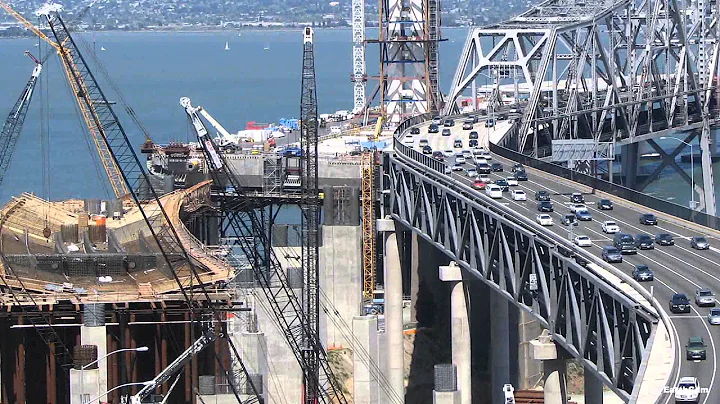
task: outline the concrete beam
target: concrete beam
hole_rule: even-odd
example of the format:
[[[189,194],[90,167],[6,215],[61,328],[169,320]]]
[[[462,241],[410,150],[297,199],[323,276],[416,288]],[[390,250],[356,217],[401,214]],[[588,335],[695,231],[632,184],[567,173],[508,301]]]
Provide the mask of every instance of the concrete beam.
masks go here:
[[[439,277],[441,281],[451,282],[451,328],[452,362],[455,366],[457,370],[458,384],[458,388],[461,398],[460,403],[465,404],[472,404],[471,343],[468,315],[468,309],[466,288],[462,281],[462,275],[461,268],[454,263],[456,262],[452,262],[447,266],[439,266]]]

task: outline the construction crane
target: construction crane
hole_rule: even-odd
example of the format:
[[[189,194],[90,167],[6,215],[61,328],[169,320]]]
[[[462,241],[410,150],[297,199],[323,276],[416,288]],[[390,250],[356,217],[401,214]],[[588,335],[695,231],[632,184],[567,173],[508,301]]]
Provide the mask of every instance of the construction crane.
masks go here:
[[[37,80],[42,70],[42,63],[37,59],[28,51],[24,53],[35,62],[35,66],[32,72],[31,76],[22,93],[16,102],[6,120],[0,133],[0,185],[2,185],[6,172],[9,166],[19,138],[34,91]]]
[[[320,341],[317,329],[313,328],[301,300],[289,285],[287,275],[281,265],[273,249],[262,220],[253,200],[243,195],[245,187],[236,174],[231,169],[224,156],[216,153],[217,147],[204,125],[199,115],[200,107],[193,107],[190,99],[184,96],[179,102],[185,110],[201,145],[208,165],[208,171],[217,187],[217,192],[222,200],[229,201],[219,209],[226,213],[225,221],[228,231],[232,231],[236,237],[229,238],[235,243],[232,247],[239,247],[247,258],[258,282],[269,304],[274,322],[283,334],[303,373],[304,380],[315,378],[312,382],[304,385],[316,386],[318,390],[315,403],[334,403],[343,404],[347,402],[327,361],[327,355]],[[316,352],[319,372],[307,367],[306,362],[307,351]],[[220,163],[216,163],[214,155],[220,156]]]
[[[363,297],[365,301],[372,300],[374,294],[375,284],[375,226],[374,203],[374,178],[375,152],[369,151],[361,154],[361,200],[362,222],[362,240],[363,262]]]
[[[33,24],[14,10],[4,1],[0,1],[0,8],[2,8],[40,38],[56,49],[63,62],[62,64],[68,81],[71,87],[73,96],[76,101],[94,144],[116,198],[125,198],[130,194],[124,182],[121,173],[102,138],[102,129],[98,127],[93,117],[96,113],[87,109],[92,107],[92,103],[88,104],[82,100],[90,94],[85,86],[84,76],[88,73],[80,70],[74,61],[74,56],[67,53],[72,49],[64,46],[68,37],[59,42],[55,42]],[[46,4],[38,11],[38,15],[62,11],[62,6],[58,4]]]

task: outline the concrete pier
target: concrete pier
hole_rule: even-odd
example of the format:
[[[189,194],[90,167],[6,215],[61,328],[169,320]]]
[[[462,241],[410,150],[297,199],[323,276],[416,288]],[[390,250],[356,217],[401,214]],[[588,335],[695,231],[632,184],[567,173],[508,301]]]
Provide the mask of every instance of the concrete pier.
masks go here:
[[[491,332],[491,383],[493,403],[500,402],[505,398],[501,388],[506,384],[515,384],[510,375],[510,361],[511,357],[510,346],[510,326],[508,306],[508,301],[498,293],[493,291],[490,294],[490,314],[491,320],[490,324]]]
[[[462,269],[453,262],[446,266],[439,266],[439,277],[441,281],[450,282],[451,292],[451,325],[452,363],[456,366],[458,378],[458,389],[460,393],[460,403],[465,404],[472,404],[471,351],[471,344],[466,289],[462,279]]]
[[[378,331],[377,316],[358,316],[353,318],[352,330],[357,340],[356,345],[356,351],[353,358],[354,390],[353,395],[355,404],[375,404],[379,403],[379,394],[378,375],[372,364],[378,364]],[[357,352],[361,350],[366,352],[367,356],[363,353]]]
[[[457,388],[457,369],[455,365],[447,365],[439,364],[434,366],[434,379],[433,400],[433,404],[460,404],[462,399],[462,393]]]
[[[254,379],[255,386],[260,392],[264,401],[267,402],[267,391],[266,386],[269,381],[268,378],[269,371],[267,354],[267,346],[264,332],[255,332],[243,331],[240,335],[242,358],[244,364]],[[256,380],[260,381],[258,384]]]
[[[586,371],[584,374],[584,397],[586,403],[602,404],[604,395],[603,392],[603,384],[601,380],[594,374]]]
[[[543,365],[544,381],[544,403],[549,404],[566,404],[567,400],[566,377],[566,362],[565,358],[559,355],[558,348],[551,339],[546,329],[542,335],[530,343],[532,348],[533,359],[542,361]]]
[[[378,219],[377,224],[378,231],[383,231],[385,235],[385,256],[384,263],[385,297],[385,318],[386,324],[388,371],[387,376],[392,394],[398,397],[404,397],[404,357],[403,334],[402,278],[401,265],[397,237],[394,230],[394,222],[390,219]]]

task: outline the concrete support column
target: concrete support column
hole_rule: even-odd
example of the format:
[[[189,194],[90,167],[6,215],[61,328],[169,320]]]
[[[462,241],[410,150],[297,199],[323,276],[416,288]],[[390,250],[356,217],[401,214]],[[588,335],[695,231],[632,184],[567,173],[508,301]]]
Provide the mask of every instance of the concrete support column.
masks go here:
[[[417,324],[417,311],[416,307],[417,301],[417,297],[419,290],[419,275],[420,271],[419,252],[419,234],[412,232],[410,236],[411,251],[410,268],[410,297],[411,301],[410,314],[410,321]]]
[[[84,392],[90,395],[91,400],[101,395],[100,402],[107,401],[108,379],[108,363],[107,358],[98,362],[97,369],[87,369],[81,372],[82,377],[81,386]],[[106,326],[81,326],[80,336],[82,345],[93,345],[97,346],[98,358],[102,358],[108,353],[107,348],[107,331]]]
[[[457,391],[443,392],[433,391],[433,404],[461,404],[461,392],[456,390]]]
[[[584,373],[584,395],[586,403],[601,404],[603,403],[603,384],[600,378],[593,373],[586,371]]]
[[[502,402],[504,395],[502,388],[505,384],[513,383],[510,376],[510,324],[508,316],[508,301],[498,293],[494,292],[490,292],[491,344],[491,397],[493,397],[493,402]]]
[[[377,370],[371,365],[378,363],[378,332],[377,316],[357,316],[353,318],[352,328],[353,334],[357,339],[356,348],[353,358],[354,390],[353,396],[355,404],[375,404],[379,403],[378,377]]]
[[[622,171],[622,176],[626,187],[634,189],[637,184],[637,177],[638,171],[637,169],[639,161],[639,143],[632,143],[622,147],[621,167]]]
[[[543,365],[544,379],[544,403],[549,404],[567,404],[566,376],[566,362],[565,358],[558,354],[558,349],[555,343],[551,340],[548,331],[544,330],[542,335],[536,339],[530,342],[534,359],[542,361]]]
[[[439,266],[439,277],[441,281],[450,282],[451,288],[451,328],[452,362],[456,367],[458,379],[458,391],[459,389],[462,404],[472,404],[471,351],[471,346],[466,289],[462,281],[462,273],[461,268],[452,262],[447,266]]]
[[[259,375],[261,378],[261,386],[256,384],[256,388],[261,389],[261,394],[264,402],[267,402],[267,390],[265,387],[270,381],[268,376],[269,372],[267,353],[267,348],[265,334],[262,332],[253,332],[243,331],[240,336],[242,359],[244,363],[251,375]]]
[[[389,386],[394,396],[404,398],[404,367],[403,326],[402,287],[402,274],[398,244],[392,219],[378,219],[377,224],[378,231],[384,232],[385,238],[384,278],[385,282],[385,316],[387,341],[388,375]]]

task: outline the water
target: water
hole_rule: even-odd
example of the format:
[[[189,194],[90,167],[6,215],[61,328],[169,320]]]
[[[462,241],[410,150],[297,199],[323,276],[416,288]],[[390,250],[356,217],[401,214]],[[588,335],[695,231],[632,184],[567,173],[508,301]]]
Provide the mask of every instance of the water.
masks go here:
[[[276,122],[281,118],[298,117],[301,80],[302,36],[301,31],[249,31],[239,37],[233,32],[179,33],[136,33],[114,32],[77,34],[92,48],[95,41],[96,54],[156,142],[185,141],[193,137],[184,111],[178,103],[181,96],[189,96],[195,105],[202,105],[231,132],[243,129],[247,121]],[[44,87],[42,92],[49,102],[50,128],[49,195],[43,195],[40,144],[40,120],[41,92],[36,92],[14,159],[0,191],[0,203],[22,192],[32,192],[51,199],[108,197],[111,191],[93,159],[94,149],[90,147],[57,56],[51,55],[41,76]],[[320,113],[352,108],[351,59],[351,30],[316,30],[315,54],[318,100]],[[29,49],[37,56],[41,49],[33,39],[0,40],[0,75],[0,119],[4,119],[30,76],[34,64],[22,54]],[[467,29],[445,29],[443,35],[449,40],[442,43],[440,71],[443,91],[447,91],[467,34]],[[121,120],[134,144],[139,147],[144,137],[126,115],[120,113]],[[369,46],[367,56],[370,75],[376,73],[378,46]],[[111,100],[117,100],[110,87],[101,80],[101,86]],[[371,94],[377,83],[370,79],[367,92]],[[224,52],[225,42],[229,42],[229,50]],[[91,59],[88,49],[82,51]]]

